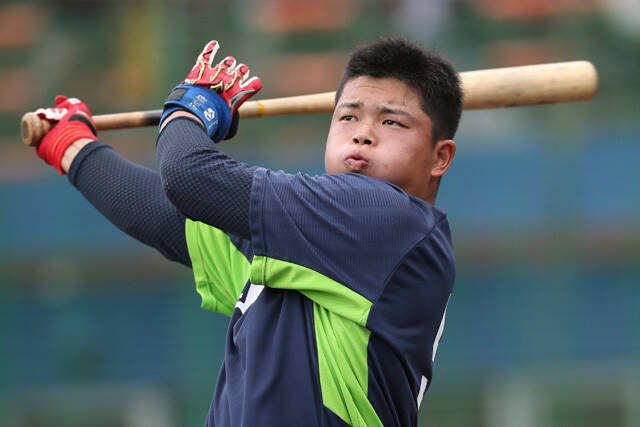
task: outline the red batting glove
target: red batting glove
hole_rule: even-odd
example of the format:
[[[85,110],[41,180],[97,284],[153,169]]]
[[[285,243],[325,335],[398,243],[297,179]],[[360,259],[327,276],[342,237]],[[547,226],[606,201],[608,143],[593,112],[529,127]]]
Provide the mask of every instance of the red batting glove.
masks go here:
[[[201,86],[214,91],[220,95],[229,106],[232,118],[240,106],[249,98],[259,91],[262,87],[262,83],[258,77],[249,78],[249,67],[244,64],[236,65],[235,57],[229,56],[216,65],[213,65],[213,60],[220,46],[215,40],[208,43],[200,54],[193,68],[182,83]]]
[[[88,138],[93,140],[97,140],[97,134],[90,110],[86,104],[76,98],[68,98],[62,95],[58,95],[55,99],[56,108],[39,109],[35,112],[39,117],[54,123],[54,127],[45,135],[36,149],[38,156],[51,165],[62,175],[64,172],[61,167],[62,157],[69,146],[74,142],[83,138]]]

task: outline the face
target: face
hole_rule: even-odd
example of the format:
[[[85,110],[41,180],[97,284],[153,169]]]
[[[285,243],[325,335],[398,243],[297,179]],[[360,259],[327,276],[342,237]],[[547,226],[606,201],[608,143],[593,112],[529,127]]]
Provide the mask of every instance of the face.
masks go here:
[[[434,147],[431,141],[431,118],[422,110],[417,92],[401,81],[391,78],[376,78],[361,76],[348,81],[344,87],[333,114],[325,151],[325,165],[327,173],[338,173],[353,172],[385,180],[397,185],[410,194],[432,203],[437,189],[437,178],[445,172],[449,165],[455,151],[455,145],[452,140],[448,140],[443,165],[441,141]]]

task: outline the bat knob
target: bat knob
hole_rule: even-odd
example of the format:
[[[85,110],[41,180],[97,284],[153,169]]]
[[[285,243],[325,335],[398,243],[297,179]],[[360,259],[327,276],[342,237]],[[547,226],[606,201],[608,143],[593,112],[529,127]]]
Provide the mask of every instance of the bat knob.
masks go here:
[[[21,135],[23,143],[28,146],[37,146],[42,138],[51,128],[51,124],[49,121],[42,119],[36,114],[32,112],[24,114],[21,120]]]

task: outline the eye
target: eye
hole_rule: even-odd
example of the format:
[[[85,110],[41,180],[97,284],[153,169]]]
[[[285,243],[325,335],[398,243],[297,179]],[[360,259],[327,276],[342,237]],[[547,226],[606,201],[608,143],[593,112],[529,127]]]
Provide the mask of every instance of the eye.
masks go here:
[[[344,116],[340,117],[340,121],[352,121],[356,119],[355,116],[351,115],[342,115]]]
[[[385,119],[383,122],[383,124],[388,125],[404,127],[405,126],[401,123],[391,119]]]

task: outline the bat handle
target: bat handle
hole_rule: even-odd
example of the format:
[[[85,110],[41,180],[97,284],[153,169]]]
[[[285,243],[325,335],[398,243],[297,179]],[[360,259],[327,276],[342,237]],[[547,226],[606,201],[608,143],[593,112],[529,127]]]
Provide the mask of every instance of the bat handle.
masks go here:
[[[42,119],[36,114],[32,112],[29,112],[24,114],[21,120],[21,135],[23,143],[28,146],[36,147],[40,142],[43,136],[50,130],[52,126],[50,122],[44,119]]]

